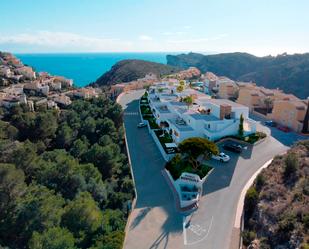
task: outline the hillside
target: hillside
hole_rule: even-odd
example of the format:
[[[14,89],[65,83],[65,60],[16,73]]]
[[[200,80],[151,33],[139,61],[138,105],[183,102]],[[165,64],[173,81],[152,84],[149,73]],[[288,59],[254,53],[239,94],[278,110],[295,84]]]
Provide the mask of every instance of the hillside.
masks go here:
[[[245,222],[244,243],[247,247],[251,243],[250,249],[253,248],[280,248],[293,249],[298,248],[307,249],[309,245],[309,139],[297,144],[290,149],[286,155],[276,157],[268,168],[263,170],[256,180],[253,186],[248,190],[245,201]]]
[[[184,68],[195,66],[203,72],[209,71],[221,76],[226,76],[232,79],[242,81],[253,81],[268,88],[276,88],[278,87],[288,93],[292,93],[301,98],[305,98],[309,96],[309,53],[289,55],[285,54],[279,55],[275,57],[271,56],[259,57],[246,53],[225,53],[213,55],[205,55],[194,53],[188,53],[190,54],[170,55],[167,56],[167,64],[173,66]]]
[[[111,70],[105,73],[99,78],[96,80],[95,84],[100,86],[133,81],[145,77],[146,74],[152,73],[158,76],[171,74],[180,71],[178,68],[158,63],[141,60],[122,60],[114,65]]]

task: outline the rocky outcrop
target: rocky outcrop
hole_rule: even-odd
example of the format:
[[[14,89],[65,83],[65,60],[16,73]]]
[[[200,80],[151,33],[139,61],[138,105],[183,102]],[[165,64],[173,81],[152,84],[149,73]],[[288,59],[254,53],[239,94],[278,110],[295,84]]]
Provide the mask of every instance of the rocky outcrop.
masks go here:
[[[244,209],[245,211],[245,230],[243,233],[243,240],[247,248],[273,248],[277,249],[282,248],[288,249],[303,248],[308,248],[309,236],[309,143],[309,139],[297,144],[290,149],[286,155],[276,157],[268,168],[264,169],[257,178],[254,184],[248,191],[246,196]]]
[[[133,81],[144,77],[148,74],[154,74],[158,77],[175,73],[181,70],[176,67],[171,66],[158,63],[140,60],[122,60],[114,65],[111,70],[105,73],[99,78],[97,80],[94,84],[101,86],[106,85],[110,85],[119,83],[123,83]]]

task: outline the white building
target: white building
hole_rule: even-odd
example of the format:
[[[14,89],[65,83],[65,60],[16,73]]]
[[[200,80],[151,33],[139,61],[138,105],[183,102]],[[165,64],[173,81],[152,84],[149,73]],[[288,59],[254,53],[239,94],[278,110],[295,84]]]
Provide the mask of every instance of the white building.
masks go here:
[[[158,125],[167,129],[172,136],[175,142],[178,143],[190,137],[202,137],[214,141],[226,136],[237,135],[239,130],[240,116],[242,115],[244,119],[244,135],[248,135],[252,133],[256,132],[256,122],[252,120],[248,117],[249,113],[248,107],[239,104],[226,99],[213,99],[209,96],[205,94],[192,89],[186,89],[179,93],[176,91],[177,86],[171,86],[167,84],[161,83],[154,85],[150,88],[148,97],[150,106],[155,117],[156,117]],[[182,101],[185,96],[190,96],[194,99],[192,105],[189,105]]]

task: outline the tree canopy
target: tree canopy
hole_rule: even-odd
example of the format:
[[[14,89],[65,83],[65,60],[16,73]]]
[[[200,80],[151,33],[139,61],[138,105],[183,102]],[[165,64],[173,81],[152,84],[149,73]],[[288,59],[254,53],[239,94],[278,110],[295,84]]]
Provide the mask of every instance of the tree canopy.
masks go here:
[[[44,248],[54,249],[97,248],[122,248],[127,214],[127,203],[133,198],[134,192],[124,145],[124,136],[122,126],[122,110],[120,106],[107,98],[101,97],[93,100],[74,100],[68,108],[60,111],[43,109],[32,112],[25,106],[17,106],[8,110],[0,109],[2,114],[0,122],[0,242],[1,246],[18,249],[23,248],[37,249]]]
[[[202,155],[208,159],[210,158],[212,154],[218,154],[219,152],[217,145],[215,143],[204,138],[197,137],[194,137],[186,139],[179,144],[178,147],[181,153],[185,154],[186,158],[187,156],[191,162],[192,162],[193,166],[198,167],[199,163],[198,161],[198,157]]]

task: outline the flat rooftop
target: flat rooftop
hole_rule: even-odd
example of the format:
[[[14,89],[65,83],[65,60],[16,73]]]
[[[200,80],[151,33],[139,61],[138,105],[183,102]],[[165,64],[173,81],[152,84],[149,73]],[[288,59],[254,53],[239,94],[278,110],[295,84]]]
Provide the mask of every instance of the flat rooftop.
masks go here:
[[[197,102],[199,101],[204,104],[210,103],[218,106],[223,105],[230,105],[231,107],[238,108],[242,108],[247,107],[243,105],[232,101],[227,99],[203,99],[199,100],[198,98]]]
[[[191,117],[196,120],[212,121],[219,121],[220,119],[215,116],[211,114],[207,114],[193,113],[195,114],[190,114]]]
[[[171,118],[166,120],[168,121],[168,122],[172,124],[180,131],[184,132],[189,131],[193,131],[193,128],[186,124],[180,124],[177,120],[177,118]]]

